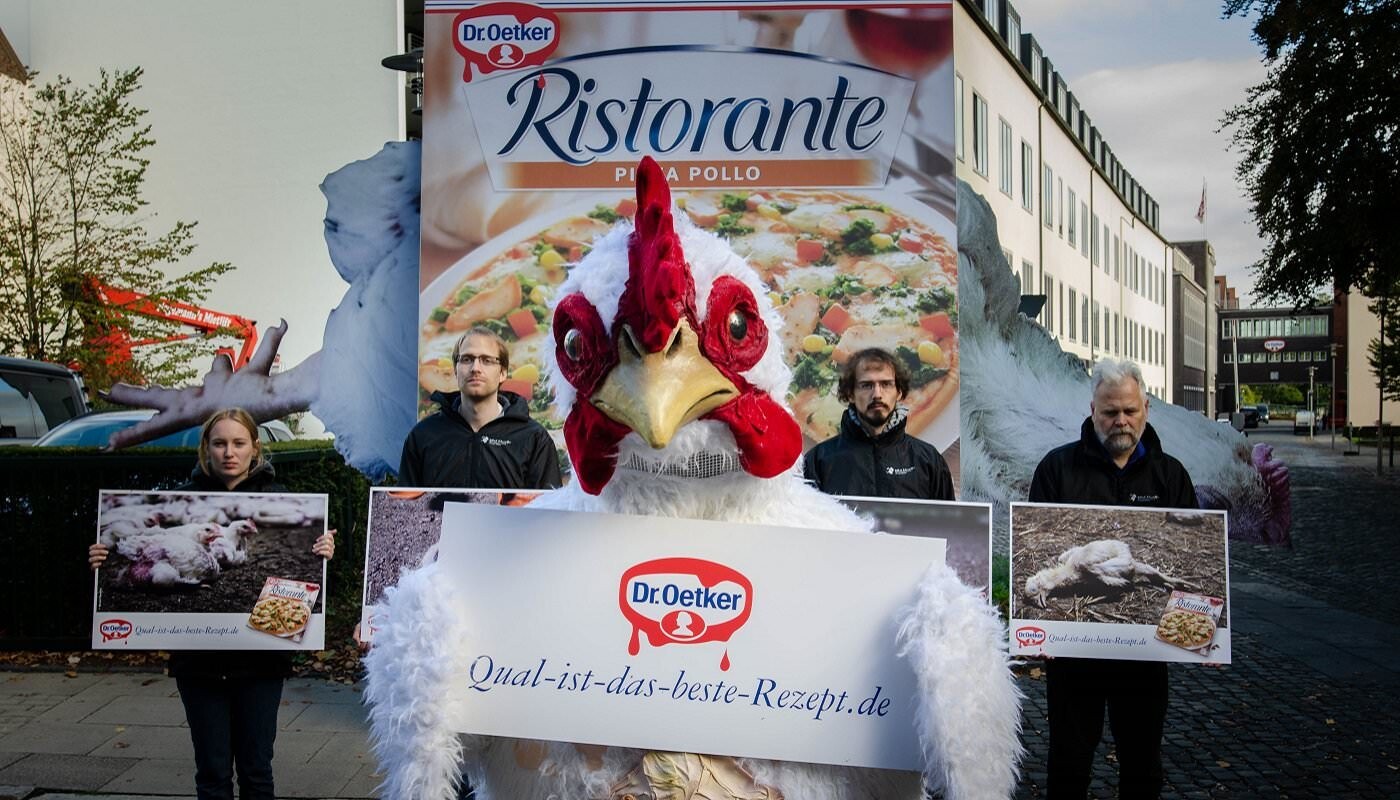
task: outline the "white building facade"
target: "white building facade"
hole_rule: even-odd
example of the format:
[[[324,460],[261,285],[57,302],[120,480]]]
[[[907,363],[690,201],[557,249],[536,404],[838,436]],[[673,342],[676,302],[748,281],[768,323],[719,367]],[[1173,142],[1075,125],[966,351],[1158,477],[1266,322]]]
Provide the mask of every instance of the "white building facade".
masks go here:
[[[1038,321],[1069,351],[1090,364],[1104,357],[1130,358],[1141,365],[1149,393],[1170,398],[1171,377],[1170,247],[1158,230],[1159,206],[1114,156],[1104,137],[1032,35],[1021,32],[1019,15],[1008,0],[958,0],[954,5],[956,175],[988,200],[995,214],[1004,254],[1021,281],[1022,294],[1046,296]]]

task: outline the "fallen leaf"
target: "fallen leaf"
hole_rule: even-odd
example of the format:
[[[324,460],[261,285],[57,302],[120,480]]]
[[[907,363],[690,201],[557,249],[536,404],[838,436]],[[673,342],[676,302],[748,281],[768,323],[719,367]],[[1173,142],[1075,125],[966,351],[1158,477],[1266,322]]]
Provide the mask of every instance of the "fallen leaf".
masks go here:
[[[1325,721],[1326,724],[1330,726],[1335,725],[1335,720],[1331,718],[1327,718]]]
[[[1217,766],[1221,768],[1228,768],[1231,766],[1229,762],[1222,760],[1217,760]]]

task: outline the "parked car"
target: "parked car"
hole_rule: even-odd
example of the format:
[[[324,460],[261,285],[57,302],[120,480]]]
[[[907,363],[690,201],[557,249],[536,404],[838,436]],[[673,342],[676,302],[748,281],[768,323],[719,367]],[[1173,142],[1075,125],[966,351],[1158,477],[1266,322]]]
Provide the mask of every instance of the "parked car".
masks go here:
[[[1260,413],[1258,407],[1253,405],[1242,405],[1239,410],[1244,414],[1244,428],[1258,428],[1260,421]]]
[[[1270,423],[1270,414],[1269,405],[1260,403],[1255,406],[1258,412],[1258,420],[1259,424],[1266,425]]]
[[[89,409],[80,376],[62,365],[33,360],[0,356],[0,445],[15,444],[28,444],[69,420],[87,413]]]
[[[150,409],[129,410],[91,413],[68,421],[55,428],[34,442],[34,446],[93,447],[105,447],[112,433],[151,418],[156,412]],[[194,448],[198,446],[201,427],[195,426],[148,441],[140,446],[147,447]],[[259,425],[259,440],[265,443],[290,440],[296,437],[282,421],[272,420]]]
[[[1295,435],[1308,433],[1310,429],[1315,432],[1322,430],[1322,421],[1320,417],[1314,414],[1314,412],[1304,409],[1299,409],[1295,414],[1293,424],[1293,431]]]

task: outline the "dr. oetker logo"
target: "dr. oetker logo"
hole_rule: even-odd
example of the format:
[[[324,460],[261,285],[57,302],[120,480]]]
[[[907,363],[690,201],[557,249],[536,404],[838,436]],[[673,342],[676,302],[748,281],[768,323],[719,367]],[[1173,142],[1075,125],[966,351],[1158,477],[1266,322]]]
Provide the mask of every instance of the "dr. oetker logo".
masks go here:
[[[129,621],[118,619],[103,620],[99,625],[99,631],[101,634],[104,642],[120,639],[124,639],[130,636],[133,631],[133,626]]]
[[[1037,647],[1043,645],[1046,639],[1047,635],[1043,629],[1033,626],[1024,626],[1016,629],[1015,634],[1016,641],[1020,647]]]
[[[507,2],[484,5],[457,15],[454,21],[453,43],[465,61],[463,81],[471,81],[471,67],[474,63],[483,75],[499,70],[509,70],[539,65],[559,46],[559,20],[555,14],[531,5]]]
[[[695,558],[673,557],[644,562],[627,569],[622,576],[619,589],[619,603],[622,612],[633,628],[627,652],[636,656],[640,650],[640,635],[645,632],[648,642],[655,647],[671,644],[695,644],[728,640],[748,620],[751,611],[753,590],[751,581],[738,571],[718,563]],[[730,667],[727,649],[719,665],[723,671]]]

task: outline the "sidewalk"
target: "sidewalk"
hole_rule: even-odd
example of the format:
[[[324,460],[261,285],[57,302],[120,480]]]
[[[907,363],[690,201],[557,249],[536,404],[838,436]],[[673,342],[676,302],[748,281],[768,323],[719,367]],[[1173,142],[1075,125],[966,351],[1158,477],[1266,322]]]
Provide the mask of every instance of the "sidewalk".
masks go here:
[[[1400,594],[1400,562],[1395,520],[1398,479],[1374,475],[1374,463],[1329,450],[1326,436],[1309,441],[1284,429],[1252,432],[1251,443],[1271,443],[1291,468],[1295,515],[1293,551],[1231,544],[1234,664],[1222,669],[1174,665],[1165,754],[1167,798],[1390,798],[1400,796],[1400,711],[1392,700],[1400,687]],[[61,673],[0,672],[0,798],[106,798],[190,797],[194,760],[173,680],[137,672],[67,678]],[[288,680],[283,702],[275,765],[279,795],[287,797],[370,798],[379,781],[367,745],[359,688],[307,679]],[[1030,667],[1020,682],[1028,697],[1023,710],[1025,757],[1017,799],[1043,798],[1046,738],[1044,683]],[[1092,796],[1114,797],[1116,763],[1100,757]]]
[[[105,797],[157,796],[192,797],[194,756],[174,680],[154,673],[121,673],[67,677],[63,673],[0,672],[0,797],[57,799],[75,796],[61,792],[100,792]],[[379,782],[367,744],[363,708],[358,688],[312,679],[288,679],[282,700],[274,766],[279,796],[302,798],[369,798]]]

